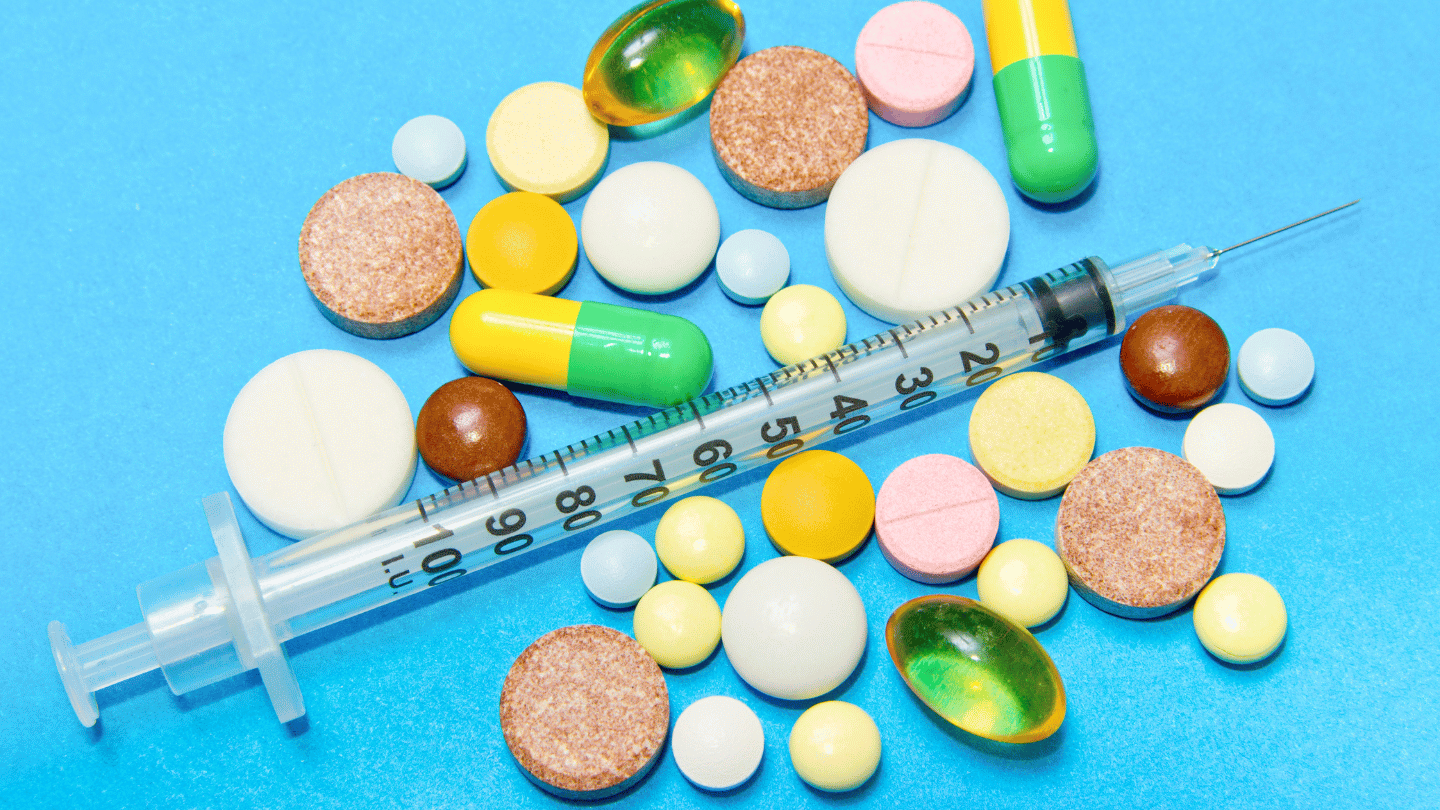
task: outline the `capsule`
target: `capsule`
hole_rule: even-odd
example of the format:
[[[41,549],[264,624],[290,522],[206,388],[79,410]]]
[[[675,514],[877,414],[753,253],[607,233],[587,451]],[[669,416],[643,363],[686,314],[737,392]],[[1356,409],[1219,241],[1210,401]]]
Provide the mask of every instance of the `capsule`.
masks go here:
[[[983,5],[995,92],[1012,178],[1019,191],[1041,203],[1059,203],[1073,198],[1089,187],[1097,171],[1098,153],[1084,67],[1078,56],[1067,0],[984,0]]]
[[[470,295],[456,309],[450,324],[451,345],[461,363],[478,375],[568,391],[572,395],[623,403],[665,407],[699,396],[710,381],[713,354],[706,336],[695,324],[681,317],[597,302],[582,302],[490,287]]]

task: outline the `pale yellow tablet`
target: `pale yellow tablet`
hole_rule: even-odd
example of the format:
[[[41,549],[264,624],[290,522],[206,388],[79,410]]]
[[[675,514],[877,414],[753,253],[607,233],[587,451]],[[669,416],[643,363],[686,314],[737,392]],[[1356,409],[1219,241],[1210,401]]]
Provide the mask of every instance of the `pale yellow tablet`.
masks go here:
[[[583,100],[579,89],[559,82],[539,82],[519,88],[504,98],[491,116],[486,131],[486,146],[492,166],[508,188],[545,194],[563,203],[574,199],[587,191],[603,171],[608,155],[609,129],[591,115]]]
[[[1096,438],[1094,420],[1086,401],[1072,386],[1055,376],[1036,372],[1021,372],[992,383],[975,403],[969,423],[969,441],[973,460],[999,490],[1015,498],[1042,499],[1059,494],[1091,458]]]

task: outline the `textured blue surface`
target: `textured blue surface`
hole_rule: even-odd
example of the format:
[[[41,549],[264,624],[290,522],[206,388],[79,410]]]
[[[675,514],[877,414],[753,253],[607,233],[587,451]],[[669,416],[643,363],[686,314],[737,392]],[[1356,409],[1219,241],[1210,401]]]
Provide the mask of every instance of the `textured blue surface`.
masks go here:
[[[532,639],[558,626],[591,621],[630,631],[630,614],[597,607],[580,585],[578,537],[287,644],[309,711],[307,722],[279,726],[254,672],[176,699],[157,672],[100,692],[100,727],[78,725],[53,670],[44,625],[60,618],[78,643],[139,622],[135,585],[214,555],[198,499],[229,488],[219,438],[231,399],[250,376],[278,356],[308,348],[339,348],[369,357],[395,377],[416,411],[432,389],[460,374],[442,323],[399,341],[367,341],[336,330],[312,305],[296,266],[297,235],[308,208],[332,185],[362,171],[391,170],[390,139],[405,120],[429,112],[452,118],[472,144],[468,172],[444,193],[462,227],[501,189],[482,152],[487,116],[511,89],[540,79],[578,83],[588,48],[625,2],[504,5],[472,2],[17,3],[0,29],[1,256],[9,309],[0,326],[3,366],[0,520],[10,585],[1,592],[0,805],[11,807],[528,807],[561,804],[522,778],[498,732],[497,700],[507,666]],[[1314,390],[1290,407],[1263,410],[1278,443],[1274,472],[1254,493],[1224,500],[1230,537],[1220,570],[1261,574],[1287,599],[1291,631],[1278,656],[1259,667],[1227,667],[1203,651],[1186,610],[1152,622],[1117,619],[1076,598],[1039,635],[1068,684],[1069,715],[1053,739],[1002,749],[949,728],[914,700],[886,659],[883,622],[904,599],[941,590],[974,596],[973,577],[944,590],[903,580],[872,542],[841,567],[865,598],[872,636],[860,671],[834,695],[867,708],[886,746],[878,776],[855,793],[829,797],[804,787],[789,765],[784,740],[803,707],[766,699],[742,684],[721,652],[696,670],[667,674],[673,713],[709,693],[738,696],[761,714],[767,755],[752,783],[719,797],[688,786],[668,755],[621,803],[654,806],[920,805],[956,801],[972,807],[1433,806],[1440,803],[1434,618],[1440,613],[1435,457],[1436,206],[1440,175],[1432,134],[1439,100],[1435,10],[1410,3],[1075,1],[1073,15],[1097,118],[1102,170],[1093,192],[1060,211],[1026,204],[1007,181],[978,2],[948,3],[976,36],[980,70],[969,99],[951,119],[915,132],[871,118],[870,145],[917,134],[962,146],[1003,179],[1013,219],[1007,285],[1094,253],[1116,262],[1182,241],[1222,246],[1360,196],[1362,205],[1327,222],[1227,256],[1220,277],[1183,297],[1218,320],[1233,344],[1269,325],[1301,333],[1318,360]],[[791,281],[836,289],[824,262],[823,208],[770,211],[731,191],[713,164],[703,114],[664,135],[614,143],[609,170],[643,159],[675,162],[699,176],[718,201],[723,235],[754,226],[779,235],[792,255]],[[759,311],[729,302],[710,272],[682,293],[647,302],[609,288],[584,260],[563,296],[657,307],[701,322],[716,347],[716,385],[729,386],[773,369],[758,338]],[[1113,342],[1053,368],[1088,399],[1097,417],[1098,452],[1138,443],[1177,452],[1186,422],[1145,412],[1124,392]],[[750,0],[746,52],[781,44],[809,45],[853,67],[854,37],[880,3]],[[958,398],[922,419],[895,422],[828,445],[856,459],[877,486],[901,461],[927,451],[965,455],[969,401]],[[524,389],[532,456],[630,420],[640,412]],[[750,539],[745,566],[775,555],[758,521],[759,473],[711,490],[740,510]],[[1001,535],[1050,541],[1057,502],[1002,500]],[[241,509],[240,520],[253,554],[287,545]],[[882,326],[846,302],[852,339]],[[659,510],[611,526],[652,535]],[[443,486],[422,469],[412,498]],[[1223,399],[1248,402],[1233,378]]]

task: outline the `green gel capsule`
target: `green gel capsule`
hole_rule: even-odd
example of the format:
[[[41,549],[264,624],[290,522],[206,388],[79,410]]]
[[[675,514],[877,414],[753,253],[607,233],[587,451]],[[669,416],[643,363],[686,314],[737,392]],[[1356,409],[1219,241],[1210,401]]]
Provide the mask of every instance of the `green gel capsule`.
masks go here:
[[[938,593],[913,599],[897,608],[886,625],[886,640],[892,660],[910,689],[937,714],[967,732],[993,740],[1010,743],[1031,742],[1047,738],[1060,728],[1065,712],[1064,685],[1051,659],[1030,632],[972,599]]]
[[[737,62],[746,30],[741,10],[732,0],[648,0],[625,13],[605,30],[588,55],[582,86],[583,97],[592,114],[602,122],[620,126],[635,126],[655,122],[690,108],[712,93],[728,70]]]

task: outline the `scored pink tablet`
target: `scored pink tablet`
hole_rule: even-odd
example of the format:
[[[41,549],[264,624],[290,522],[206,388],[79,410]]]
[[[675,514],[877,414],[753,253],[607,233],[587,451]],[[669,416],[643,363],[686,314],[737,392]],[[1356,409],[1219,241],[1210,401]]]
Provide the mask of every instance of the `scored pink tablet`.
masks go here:
[[[887,122],[906,127],[929,126],[953,114],[963,100],[972,78],[975,54],[972,39],[962,21],[946,8],[923,0],[909,0],[882,8],[863,27],[856,44],[856,74],[870,108]]]
[[[876,500],[875,533],[883,555],[897,571],[914,580],[929,584],[953,582],[973,572],[994,544],[999,522],[998,500],[992,485],[979,469],[959,458],[938,453],[916,457],[897,467],[883,483]]]

